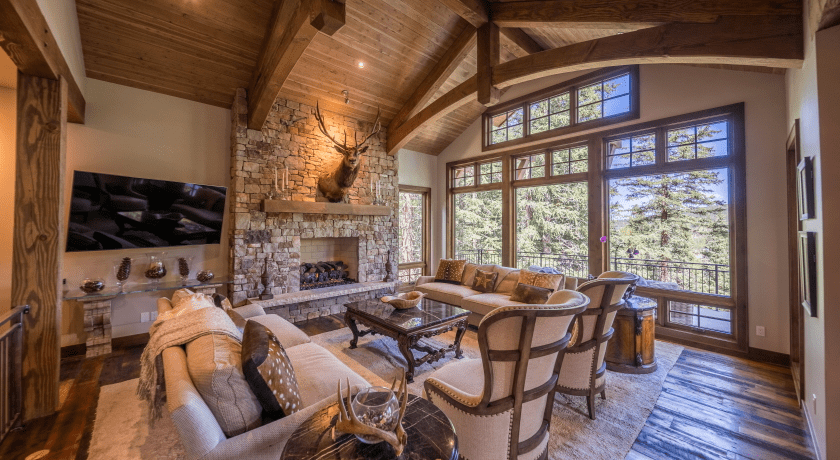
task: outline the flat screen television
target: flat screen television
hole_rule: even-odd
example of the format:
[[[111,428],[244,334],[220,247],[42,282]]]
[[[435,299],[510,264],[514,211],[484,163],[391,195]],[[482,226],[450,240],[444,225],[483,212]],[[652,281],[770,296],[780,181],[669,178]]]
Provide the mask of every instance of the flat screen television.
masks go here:
[[[226,200],[226,187],[139,178],[80,171],[74,171],[66,251],[71,252],[139,248],[152,248],[207,244],[216,244],[220,243]]]

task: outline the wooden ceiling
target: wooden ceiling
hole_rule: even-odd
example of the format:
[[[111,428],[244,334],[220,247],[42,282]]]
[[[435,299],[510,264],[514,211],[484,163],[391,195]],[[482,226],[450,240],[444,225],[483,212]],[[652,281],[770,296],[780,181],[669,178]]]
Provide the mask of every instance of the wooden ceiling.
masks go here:
[[[317,100],[325,110],[371,122],[379,109],[386,127],[397,115],[399,125],[476,74],[478,60],[474,38],[436,83],[429,83],[427,76],[435,73],[437,64],[448,57],[482,19],[473,12],[477,8],[488,8],[481,0],[338,0],[345,4],[344,25],[332,35],[316,33],[292,67],[277,96],[314,105]],[[88,77],[229,108],[236,88],[250,88],[277,2],[293,0],[76,0],[86,68]],[[611,24],[523,24],[522,28],[501,29],[499,63],[506,63],[539,51],[572,45],[658,25],[660,23],[622,23]],[[483,112],[486,107],[476,101],[458,105],[414,130],[403,147],[437,155]],[[419,99],[415,92],[430,85],[433,96]],[[342,90],[348,90],[350,102],[345,105]],[[390,133],[398,126],[389,126]]]

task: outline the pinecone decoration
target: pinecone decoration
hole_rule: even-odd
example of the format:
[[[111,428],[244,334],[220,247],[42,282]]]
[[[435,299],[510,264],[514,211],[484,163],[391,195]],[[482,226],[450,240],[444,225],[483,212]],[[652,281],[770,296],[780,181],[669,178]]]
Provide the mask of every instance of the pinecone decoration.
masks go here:
[[[179,270],[179,274],[183,277],[185,278],[189,276],[190,271],[188,262],[186,258],[182,257],[178,259]]]
[[[132,261],[130,257],[126,257],[122,259],[122,260],[119,266],[118,271],[116,276],[117,280],[122,282],[126,281],[129,277],[131,269],[131,263]]]

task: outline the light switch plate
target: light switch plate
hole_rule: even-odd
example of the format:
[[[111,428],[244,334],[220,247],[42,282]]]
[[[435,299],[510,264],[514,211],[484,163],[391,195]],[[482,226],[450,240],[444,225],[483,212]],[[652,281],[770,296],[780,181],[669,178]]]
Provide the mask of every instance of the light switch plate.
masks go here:
[[[764,326],[756,326],[756,335],[760,337],[764,337],[766,333],[765,328]]]
[[[151,321],[155,321],[156,320],[158,316],[158,312],[157,311],[153,311],[151,312],[150,313],[150,317]]]

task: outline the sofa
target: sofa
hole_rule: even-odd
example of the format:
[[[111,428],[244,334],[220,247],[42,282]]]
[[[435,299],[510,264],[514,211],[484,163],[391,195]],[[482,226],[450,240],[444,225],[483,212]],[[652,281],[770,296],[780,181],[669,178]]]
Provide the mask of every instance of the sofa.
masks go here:
[[[290,415],[229,437],[225,435],[219,417],[240,416],[232,404],[219,406],[206,402],[198,389],[200,381],[194,382],[190,370],[198,366],[214,368],[213,353],[207,353],[207,346],[199,346],[199,341],[220,342],[234,339],[216,334],[202,336],[185,345],[166,348],[163,353],[163,368],[168,409],[189,459],[225,459],[238,458],[275,460],[280,457],[287,441],[299,425],[316,412],[336,401],[336,383],[349,381],[354,391],[371,385],[324,348],[311,342],[307,335],[295,326],[277,315],[266,315],[262,309],[254,304],[233,309],[247,321],[255,321],[265,326],[277,336],[291,361],[298,383],[303,409]],[[170,300],[162,297],[157,304],[158,313],[162,314],[173,309]],[[224,379],[213,384],[214,395],[226,390]],[[241,386],[234,398],[247,400],[253,396],[244,394]],[[209,358],[210,362],[195,363]],[[227,412],[219,415],[220,410]]]
[[[424,293],[427,298],[451,304],[470,311],[471,313],[468,319],[469,324],[477,327],[483,317],[497,308],[513,306],[523,306],[528,304],[509,300],[519,281],[519,269],[494,265],[483,265],[467,263],[464,270],[460,284],[436,282],[434,276],[421,276],[415,284],[414,290]],[[482,293],[471,288],[477,269],[499,273],[492,293]],[[561,286],[565,289],[574,290],[577,286],[578,278],[564,276]]]

